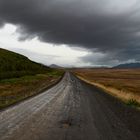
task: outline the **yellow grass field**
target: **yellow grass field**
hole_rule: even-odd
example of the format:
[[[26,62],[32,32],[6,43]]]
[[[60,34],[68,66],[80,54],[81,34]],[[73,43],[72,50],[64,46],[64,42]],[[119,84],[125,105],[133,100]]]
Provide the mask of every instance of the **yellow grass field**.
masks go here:
[[[57,73],[53,73],[47,74],[49,73],[43,74],[39,74],[32,76],[25,76],[18,78],[14,78],[2,80],[0,80],[0,109],[1,109],[10,105],[18,102],[22,100],[32,96],[40,93],[47,89],[49,87],[56,83],[62,77],[63,73],[63,72],[59,71]]]
[[[120,98],[125,101],[135,100],[136,101],[139,103],[140,103],[140,69],[76,69],[72,71],[80,78],[85,81],[98,87],[103,89],[109,93],[119,98]]]

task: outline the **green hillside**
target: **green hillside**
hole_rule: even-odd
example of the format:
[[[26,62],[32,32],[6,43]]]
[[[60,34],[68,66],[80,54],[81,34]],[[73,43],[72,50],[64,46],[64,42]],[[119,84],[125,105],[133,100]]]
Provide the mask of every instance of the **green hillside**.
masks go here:
[[[30,60],[26,57],[22,55],[16,53],[3,49],[0,48],[0,80],[3,79],[9,78],[20,77],[26,75],[32,75],[40,73],[44,73],[49,70],[51,69],[41,64],[36,63]]]
[[[30,60],[26,57],[22,55],[3,49],[0,48],[0,109],[21,101],[25,99],[43,92],[45,90],[56,83],[60,80],[64,73],[64,71],[59,69],[53,69],[45,66],[41,64],[36,63]]]

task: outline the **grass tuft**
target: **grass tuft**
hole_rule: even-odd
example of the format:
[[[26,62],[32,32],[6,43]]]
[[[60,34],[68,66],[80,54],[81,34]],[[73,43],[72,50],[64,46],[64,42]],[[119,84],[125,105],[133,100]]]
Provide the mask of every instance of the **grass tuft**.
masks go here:
[[[129,100],[128,100],[126,104],[129,106],[138,107],[140,107],[140,105],[136,100],[132,99],[131,99]]]

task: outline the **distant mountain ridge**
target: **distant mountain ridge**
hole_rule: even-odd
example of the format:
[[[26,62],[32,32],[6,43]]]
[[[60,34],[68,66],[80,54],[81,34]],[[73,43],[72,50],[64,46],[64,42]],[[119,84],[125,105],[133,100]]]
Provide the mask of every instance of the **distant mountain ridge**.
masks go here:
[[[140,63],[136,62],[138,63],[127,63],[118,65],[113,67],[114,68],[120,68],[118,69],[125,68],[140,68]]]
[[[48,67],[53,68],[64,68],[60,66],[55,64],[52,64]]]

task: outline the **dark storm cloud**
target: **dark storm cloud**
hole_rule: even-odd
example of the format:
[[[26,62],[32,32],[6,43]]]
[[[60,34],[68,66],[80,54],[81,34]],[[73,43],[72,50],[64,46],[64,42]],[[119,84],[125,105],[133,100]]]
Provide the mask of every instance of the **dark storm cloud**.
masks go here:
[[[129,62],[139,62],[140,60],[140,47],[138,46],[136,47],[127,47],[127,50],[126,48],[118,49],[117,51],[113,51],[113,50],[107,53],[97,52],[99,53],[93,53],[94,51],[85,56],[81,58],[80,58],[83,62],[88,63],[90,63],[92,65],[105,65],[114,66],[118,64]]]
[[[92,51],[102,52],[106,54],[106,56],[111,55],[111,59],[122,61],[121,60],[133,59],[140,60],[139,56],[136,54],[140,53],[139,47],[140,43],[140,4],[139,0],[104,0],[0,0],[0,25],[6,22],[12,23],[18,25],[18,29],[17,31],[21,33],[20,40],[29,39],[38,36],[40,40],[56,44],[68,44],[71,46],[78,46],[86,48]]]

